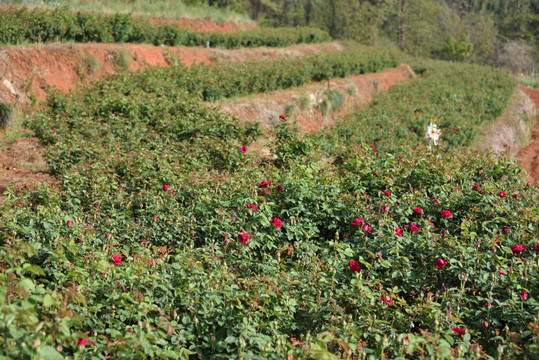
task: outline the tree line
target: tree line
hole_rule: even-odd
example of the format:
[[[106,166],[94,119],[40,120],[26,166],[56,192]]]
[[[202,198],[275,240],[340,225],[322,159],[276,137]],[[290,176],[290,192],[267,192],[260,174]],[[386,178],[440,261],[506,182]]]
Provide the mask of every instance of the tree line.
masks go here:
[[[205,5],[230,9],[241,13],[245,13],[262,25],[273,26],[316,26],[328,31],[335,39],[350,39],[371,45],[394,45],[411,55],[462,61],[476,62],[506,67],[515,72],[530,72],[536,70],[539,57],[539,0],[184,0],[185,3],[193,5]]]

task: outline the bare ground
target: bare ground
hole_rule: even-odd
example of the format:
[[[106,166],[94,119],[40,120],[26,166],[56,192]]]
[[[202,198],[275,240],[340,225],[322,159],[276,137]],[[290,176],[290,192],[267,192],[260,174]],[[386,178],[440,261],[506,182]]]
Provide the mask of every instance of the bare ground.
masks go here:
[[[533,182],[539,180],[539,111],[537,111],[535,125],[532,130],[531,139],[528,145],[520,150],[515,157],[518,161],[528,173]],[[539,89],[536,89],[522,86],[522,89],[530,98],[535,104],[537,109],[539,109]]]

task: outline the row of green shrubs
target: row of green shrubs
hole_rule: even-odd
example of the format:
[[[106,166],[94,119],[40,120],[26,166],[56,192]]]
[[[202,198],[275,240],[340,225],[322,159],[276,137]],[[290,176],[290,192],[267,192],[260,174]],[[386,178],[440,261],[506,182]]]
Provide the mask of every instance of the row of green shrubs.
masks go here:
[[[113,15],[81,11],[74,13],[66,8],[56,8],[52,10],[40,8],[12,7],[2,7],[0,13],[0,45],[40,42],[44,43],[70,41],[80,43],[92,42],[111,43],[144,43],[158,45],[181,46],[207,46],[208,41],[211,47],[232,48],[269,46],[270,47],[281,47],[304,43],[318,43],[330,40],[329,34],[319,29],[303,27],[291,28],[264,28],[247,30],[231,33],[209,32],[197,32],[182,28],[174,24],[151,24],[148,20],[127,14],[118,13]]]
[[[330,79],[381,71],[399,65],[400,53],[381,48],[351,48],[340,53],[332,54],[321,54],[307,57],[284,59],[278,61],[266,60],[255,60],[246,62],[240,66],[232,63],[226,63],[210,66],[203,64],[195,65],[190,67],[184,66],[172,67],[154,75],[161,76],[165,79],[171,79],[179,87],[184,88],[204,101],[217,101],[223,99],[257,93],[290,88],[301,86],[313,81],[325,81]]]
[[[424,137],[428,123],[432,120],[442,131],[440,142],[446,150],[470,146],[484,125],[500,116],[506,109],[516,86],[514,79],[503,71],[487,67],[438,61],[414,61],[414,67],[421,76],[421,81],[413,81],[393,89],[376,97],[372,105],[348,116],[339,125],[330,130],[327,134],[342,142],[353,143],[363,142],[375,145],[381,149],[392,153],[410,151],[424,145]],[[358,132],[357,128],[364,129]]]
[[[67,97],[60,93],[51,95],[47,109],[28,122],[47,150],[47,159],[56,183],[11,195],[0,216],[0,347],[5,357],[54,359],[231,358],[273,359],[386,358],[533,358],[539,349],[537,325],[539,188],[526,184],[516,166],[503,157],[455,152],[444,154],[420,146],[415,152],[402,147],[392,152],[376,151],[370,145],[332,137],[300,135],[283,117],[271,146],[271,158],[254,155],[249,144],[260,135],[259,127],[218,114],[163,73],[121,74]],[[451,77],[439,77],[440,87],[448,90]],[[378,131],[364,124],[355,128],[358,133]],[[418,90],[413,94],[423,99],[433,94],[428,86],[423,94]],[[479,82],[486,73],[475,71]],[[398,134],[388,134],[398,143]]]

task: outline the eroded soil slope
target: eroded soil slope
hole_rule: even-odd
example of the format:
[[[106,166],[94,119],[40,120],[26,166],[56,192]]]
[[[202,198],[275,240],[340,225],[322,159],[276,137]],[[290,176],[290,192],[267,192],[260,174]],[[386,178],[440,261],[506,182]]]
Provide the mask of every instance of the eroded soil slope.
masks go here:
[[[240,62],[252,59],[276,59],[282,57],[302,56],[325,52],[339,52],[345,48],[335,42],[326,44],[301,45],[285,48],[265,48],[230,50],[183,47],[158,47],[149,45],[79,44],[38,45],[26,47],[8,47],[0,48],[0,101],[23,104],[45,98],[49,88],[56,89],[67,93],[82,82],[102,78],[108,74],[114,74],[123,69],[127,62],[129,70],[133,72],[145,67],[166,66],[176,62],[182,62],[188,65],[199,63],[211,64],[215,62],[224,61]]]
[[[537,111],[537,120],[532,131],[531,139],[528,145],[519,151],[516,157],[519,162],[535,182],[539,177],[539,111]],[[533,101],[539,110],[539,89],[537,89],[526,87],[522,87],[522,89]]]

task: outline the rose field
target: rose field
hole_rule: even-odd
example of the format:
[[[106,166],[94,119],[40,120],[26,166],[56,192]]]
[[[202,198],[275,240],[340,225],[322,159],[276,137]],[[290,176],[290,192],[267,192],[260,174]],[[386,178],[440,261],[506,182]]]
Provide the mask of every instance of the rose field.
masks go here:
[[[516,162],[502,154],[482,153],[471,150],[482,128],[505,113],[517,84],[509,74],[489,67],[412,58],[394,50],[349,44],[342,53],[283,59],[149,69],[135,73],[123,72],[78,88],[67,95],[53,90],[40,110],[25,115],[24,124],[44,147],[52,181],[20,189],[10,188],[0,213],[0,359],[463,359],[536,359],[539,352],[539,192]],[[339,119],[334,126],[308,135],[298,130],[292,114],[281,114],[278,127],[268,132],[259,125],[219,113],[215,103],[229,98],[297,87],[304,84],[390,69],[407,62],[418,77],[377,95],[371,104]],[[258,30],[253,46],[267,45],[282,35],[282,47],[302,37],[302,31],[277,35]],[[429,121],[437,124],[441,133],[437,145],[424,138]],[[61,11],[42,15],[53,21],[83,21]],[[309,42],[327,41],[327,34],[317,32]],[[98,20],[118,25],[119,19],[112,16]],[[33,41],[23,34],[7,42]],[[46,30],[38,19],[28,28]],[[126,17],[128,24],[153,25]],[[256,148],[263,138],[266,152]],[[248,46],[240,42],[229,47]]]

